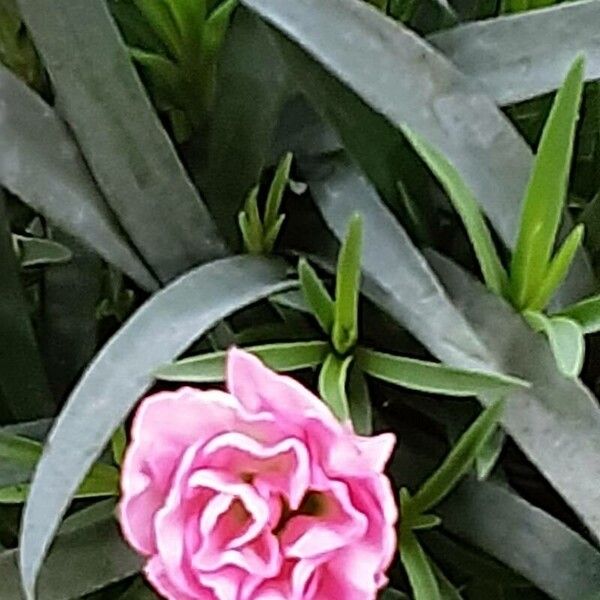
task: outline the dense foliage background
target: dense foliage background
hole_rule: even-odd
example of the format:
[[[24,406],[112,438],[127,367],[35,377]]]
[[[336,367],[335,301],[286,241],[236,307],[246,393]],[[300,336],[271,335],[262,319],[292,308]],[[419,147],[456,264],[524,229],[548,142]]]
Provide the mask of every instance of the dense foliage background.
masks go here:
[[[591,600],[600,596],[600,442],[598,300],[563,315],[565,307],[596,294],[600,245],[600,1],[521,0],[0,0],[0,213],[0,600],[15,600],[34,589],[41,600],[153,598],[139,574],[140,560],[122,542],[114,517],[120,464],[130,412],[145,391],[179,385],[175,381],[219,381],[224,350],[232,344],[255,347],[278,368],[289,370],[332,403],[348,403],[355,425],[364,431],[393,430],[400,440],[389,472],[398,488],[419,489],[485,407],[504,396],[501,427],[465,450],[476,466],[457,484],[461,470],[433,511],[441,518],[423,522],[390,572],[391,586],[382,597]],[[526,185],[555,94],[578,53],[586,56],[585,81],[560,239],[584,240],[553,300],[523,320],[509,294],[492,294],[467,218],[479,218],[506,267],[517,244]],[[544,214],[545,182],[568,176],[569,136],[565,133],[548,152],[537,208]],[[359,259],[363,267],[358,319],[353,317]],[[170,365],[179,358],[208,354],[208,358]],[[456,199],[473,198],[468,208]]]

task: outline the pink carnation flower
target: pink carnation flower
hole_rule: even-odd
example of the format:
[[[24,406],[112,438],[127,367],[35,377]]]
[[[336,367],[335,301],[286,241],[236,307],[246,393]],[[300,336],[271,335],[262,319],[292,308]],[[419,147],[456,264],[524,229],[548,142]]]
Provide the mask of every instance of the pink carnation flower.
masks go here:
[[[293,379],[276,374],[251,355],[235,349],[228,354],[228,392],[187,388],[157,394],[143,401],[134,420],[131,443],[123,465],[120,516],[123,533],[133,547],[148,558],[145,575],[158,592],[169,600],[367,600],[376,598],[377,590],[387,582],[385,572],[395,552],[397,510],[390,484],[383,471],[396,440],[391,433],[369,438],[357,436],[348,424],[340,424],[324,403]]]

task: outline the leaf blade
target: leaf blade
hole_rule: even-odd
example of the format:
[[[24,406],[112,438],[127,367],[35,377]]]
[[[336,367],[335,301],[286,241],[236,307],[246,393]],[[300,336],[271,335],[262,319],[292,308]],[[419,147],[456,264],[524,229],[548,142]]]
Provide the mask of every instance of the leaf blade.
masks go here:
[[[581,55],[569,69],[563,85],[557,94],[542,134],[524,199],[518,236],[511,262],[510,273],[512,297],[517,307],[525,308],[536,293],[547,272],[551,254],[560,222],[564,205],[572,156],[576,125],[583,86],[584,60]]]
[[[322,363],[328,353],[328,343],[320,341],[301,341],[296,342],[269,344],[247,347],[243,349],[257,356],[269,367],[278,371],[292,371],[316,366]],[[199,383],[218,382],[225,380],[225,363],[227,354],[224,350],[205,355],[184,359],[170,365],[165,365],[153,373],[156,378],[168,381],[183,381]]]
[[[443,364],[384,353],[359,347],[356,352],[357,363],[365,372],[374,377],[397,385],[418,391],[455,396],[471,396],[487,392],[507,391],[515,387],[528,387],[528,383],[522,380],[504,375],[478,371],[457,369]]]
[[[362,217],[357,213],[351,217],[346,234],[340,250],[336,275],[336,290],[334,304],[334,314],[332,336],[332,342],[337,351],[341,354],[347,353],[355,344],[358,338],[358,307],[360,292],[361,270],[360,266],[362,250]]]
[[[600,331],[600,296],[593,296],[566,308],[557,314],[571,319],[579,323],[582,329],[585,334],[594,333]]]
[[[350,419],[350,411],[346,391],[347,373],[353,358],[352,356],[341,358],[333,353],[330,353],[323,364],[319,377],[319,391],[322,398],[339,420],[344,423]]]
[[[471,424],[467,430],[459,439],[438,469],[421,487],[415,495],[409,501],[410,511],[420,515],[436,506],[455,486],[467,473],[474,464],[477,456],[492,432],[494,431],[504,408],[503,400],[498,400],[483,411],[479,417]]]
[[[330,335],[333,327],[335,310],[334,303],[329,293],[315,271],[305,259],[301,259],[299,263],[298,269],[301,287],[305,300],[312,310],[312,312],[321,327],[326,334]]]
[[[402,563],[407,573],[414,595],[415,600],[442,600],[438,582],[431,564],[423,549],[412,531],[407,530],[403,532],[400,555]]]
[[[508,284],[508,277],[496,250],[489,230],[475,198],[454,167],[445,157],[418,135],[405,128],[404,132],[413,147],[433,172],[445,189],[455,209],[463,222],[481,268],[484,279],[488,288],[499,296],[503,296]]]

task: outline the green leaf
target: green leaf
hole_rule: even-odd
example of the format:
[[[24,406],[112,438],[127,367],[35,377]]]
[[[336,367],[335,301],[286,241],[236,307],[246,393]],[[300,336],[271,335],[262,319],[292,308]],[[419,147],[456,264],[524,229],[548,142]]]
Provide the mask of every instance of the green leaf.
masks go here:
[[[312,314],[311,309],[307,303],[302,289],[292,290],[270,297],[271,302],[272,302],[279,306],[303,313]]]
[[[116,581],[132,576],[141,569],[143,560],[124,543],[114,518],[114,502],[103,502],[75,514],[66,521],[41,571],[38,589],[38,598],[46,600],[67,600],[81,597]],[[0,554],[0,579],[2,583],[2,597],[11,600],[19,600],[24,598],[19,577],[18,562],[18,550],[8,550]]]
[[[14,435],[9,435],[5,433],[0,433],[0,458],[4,461],[17,462],[23,464],[32,466],[36,464],[41,454],[42,448],[40,443],[25,437]]]
[[[265,252],[268,254],[272,252],[276,241],[279,235],[284,222],[285,222],[286,215],[281,214],[271,228],[267,231],[264,237],[264,242]]]
[[[476,457],[475,466],[478,480],[482,481],[488,478],[495,466],[503,449],[505,440],[505,432],[500,428],[496,428],[496,430],[491,432],[489,436],[485,441]]]
[[[551,260],[545,277],[538,291],[531,301],[528,302],[527,308],[533,310],[540,310],[544,309],[551,299],[556,290],[565,278],[574,260],[576,253],[580,246],[584,235],[584,229],[583,225],[578,225],[572,231]]]
[[[101,351],[74,390],[53,429],[52,444],[47,445],[38,466],[24,514],[21,538],[21,567],[25,591],[31,596],[41,564],[64,512],[87,471],[136,402],[152,383],[152,372],[162,364],[174,358],[205,332],[231,313],[272,293],[281,291],[290,285],[285,279],[286,269],[285,264],[264,259],[243,256],[219,260],[193,270],[154,296],[134,314]]]
[[[458,369],[437,363],[387,354],[364,348],[358,348],[355,354],[357,363],[364,372],[376,378],[413,390],[455,396],[471,396],[487,392],[504,392],[516,387],[529,387],[528,383],[520,379],[501,374],[490,373]]]
[[[163,283],[199,263],[224,255],[226,250],[209,213],[190,181],[156,113],[151,106],[106,4],[102,2],[91,4],[85,0],[18,0],[24,20],[49,71],[62,113],[72,129],[88,165],[111,207],[133,243]]]
[[[223,0],[212,12],[206,21],[203,44],[205,52],[214,53],[222,44],[229,27],[231,18],[234,11],[238,5],[238,0]]]
[[[468,479],[456,489],[436,510],[443,519],[444,528],[454,537],[464,540],[477,549],[494,557],[533,583],[550,597],[559,600],[578,600],[586,598],[600,588],[600,554],[594,546],[560,521],[524,500],[506,487],[489,482],[478,482]],[[450,549],[443,549],[444,556]]]
[[[362,248],[362,217],[357,213],[351,217],[346,234],[339,253],[336,277],[336,289],[334,305],[334,317],[332,335],[332,342],[337,351],[343,355],[353,348],[358,338],[358,305],[360,294],[361,271],[360,267]]]
[[[279,213],[285,189],[288,183],[293,157],[292,153],[287,153],[281,160],[277,168],[268,193],[265,210],[264,221],[264,227],[267,232],[275,227],[279,219]]]
[[[496,426],[504,408],[504,401],[496,401],[489,408],[485,409],[461,437],[436,471],[421,487],[415,495],[411,498],[406,507],[407,513],[411,515],[420,515],[434,507],[445,497],[468,472],[472,467],[485,442]]]
[[[146,73],[149,78],[157,107],[160,110],[167,110],[175,108],[180,108],[186,103],[182,96],[184,95],[182,77],[182,73],[179,67],[168,58],[161,55],[138,48],[133,47],[129,49],[131,57],[146,70]]]
[[[409,529],[402,531],[402,535],[400,553],[401,560],[408,576],[415,600],[442,600],[442,598],[437,580],[432,565],[413,532]]]
[[[405,127],[404,132],[414,148],[433,172],[445,189],[455,209],[461,218],[468,234],[481,268],[484,279],[488,288],[499,296],[504,296],[507,290],[508,278],[497,252],[490,232],[475,198],[454,167],[444,156],[422,138]]]
[[[556,315],[563,316],[577,322],[580,326],[584,334],[597,333],[600,329],[600,296],[593,296],[566,308]]]
[[[596,45],[596,22],[600,17],[600,6],[595,2],[563,2],[550,9],[466,23],[429,35],[427,40],[439,50],[465,74],[482,83],[488,93],[501,106],[510,105],[543,95],[560,87],[564,76],[574,58],[574,49],[571,41],[577,38],[577,50],[585,52],[587,59],[586,80],[600,79],[600,60],[594,52]],[[515,69],[515,64],[527,65],[527,69]]]
[[[0,183],[53,223],[94,250],[109,262],[120,268],[145,289],[155,289],[157,284],[123,235],[113,215],[106,205],[87,169],[78,148],[60,117],[37,95],[0,64],[0,86],[2,90],[4,114],[0,124],[0,153],[5,156],[13,156],[14,160],[0,160]]]
[[[538,312],[528,311],[523,314],[526,319],[536,331],[543,331],[547,337],[560,370],[568,377],[575,378],[579,376],[583,364],[585,349],[585,343],[582,329],[577,322],[567,317],[559,316],[548,317]]]
[[[29,491],[29,476],[42,454],[43,447],[40,442],[21,436],[0,433],[0,457],[4,465],[11,464],[29,468],[22,473],[26,476],[13,482],[14,483],[0,485],[0,504],[8,504],[23,503]],[[76,498],[87,498],[117,495],[119,487],[119,473],[115,468],[98,462],[93,467],[78,491]]]
[[[413,518],[410,523],[410,528],[413,530],[425,530],[429,529],[434,528],[440,525],[442,521],[437,515],[429,514],[419,515]]]
[[[342,422],[347,422],[350,418],[350,412],[346,390],[348,370],[353,359],[352,355],[342,359],[333,353],[330,353],[325,360],[319,376],[319,392],[323,400],[329,407],[337,418]]]
[[[94,466],[77,491],[74,496],[75,499],[86,499],[103,498],[115,496],[119,495],[119,472],[110,466],[99,463]],[[26,502],[30,490],[30,486],[27,482],[13,485],[0,487],[0,504],[22,504]]]
[[[13,241],[17,249],[21,267],[25,268],[39,266],[48,265],[63,264],[70,261],[73,255],[70,249],[57,242],[48,239],[38,238],[13,234]]]
[[[322,329],[328,336],[331,335],[334,321],[334,303],[323,283],[314,270],[306,260],[302,258],[299,262],[298,269],[301,287],[306,302],[309,306]]]
[[[243,238],[246,251],[252,254],[258,255],[263,254],[264,250],[263,244],[264,230],[258,208],[258,197],[259,189],[256,185],[249,193],[245,202],[244,209],[239,216],[239,223]]]
[[[267,366],[277,371],[293,371],[318,366],[323,362],[327,355],[329,348],[328,342],[316,341],[301,341],[285,343],[275,343],[249,347],[243,349],[260,358]],[[203,383],[224,381],[226,377],[225,367],[227,355],[226,350],[208,354],[187,358],[172,364],[163,366],[154,372],[154,376],[158,379],[172,381]]]
[[[179,57],[181,49],[181,37],[176,23],[173,18],[173,14],[169,7],[171,3],[167,0],[133,0],[135,5],[152,27],[155,32],[174,57]]]
[[[0,393],[5,399],[6,407],[17,420],[33,419],[53,414],[55,407],[30,318],[30,310],[20,278],[19,267],[14,251],[6,209],[4,196],[0,188],[0,279],[2,292],[0,296],[0,371]]]
[[[373,434],[373,414],[368,384],[362,371],[355,360],[351,367],[348,380],[347,393],[350,415],[354,430],[360,435],[369,436]]]
[[[121,465],[123,460],[127,444],[127,436],[125,428],[122,424],[114,433],[111,439],[111,447],[113,459],[114,463],[119,466]]]
[[[514,249],[510,270],[511,290],[513,301],[518,308],[527,307],[537,294],[548,273],[549,265],[565,203],[576,125],[583,86],[584,60],[581,55],[572,65],[562,87],[557,94],[541,138],[524,200],[517,243]]]

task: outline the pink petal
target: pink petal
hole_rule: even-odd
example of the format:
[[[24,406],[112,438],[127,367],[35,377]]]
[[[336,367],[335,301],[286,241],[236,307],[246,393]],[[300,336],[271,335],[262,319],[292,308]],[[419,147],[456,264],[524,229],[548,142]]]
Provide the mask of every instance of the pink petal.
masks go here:
[[[208,590],[191,595],[186,594],[176,587],[173,584],[169,579],[161,560],[157,555],[147,563],[144,569],[145,576],[150,584],[161,596],[167,600],[215,600],[214,595]]]
[[[251,412],[264,411],[270,411],[291,424],[303,423],[308,419],[316,419],[323,422],[336,431],[341,431],[342,427],[325,404],[295,380],[289,377],[280,375],[266,367],[257,357],[233,347],[228,353],[227,368],[227,385],[230,392]]]
[[[207,466],[222,469],[242,477],[251,477],[253,486],[266,498],[273,494],[285,496],[292,509],[297,509],[309,486],[311,470],[309,453],[304,444],[296,438],[287,438],[273,445],[263,444],[244,434],[233,432],[219,436],[208,442],[203,451]]]
[[[356,542],[366,533],[368,527],[367,518],[352,505],[348,488],[345,483],[332,481],[318,493],[319,513],[314,515],[303,515],[293,516],[285,526],[280,536],[282,549],[287,558],[313,558],[331,553],[339,549]]]
[[[156,551],[153,527],[153,517],[165,500],[176,468],[182,455],[188,446],[203,439],[208,440],[220,431],[231,429],[234,425],[240,405],[234,397],[219,391],[201,391],[190,388],[183,388],[176,392],[164,392],[148,398],[142,402],[134,419],[132,429],[132,441],[126,454],[121,475],[122,499],[119,512],[122,529],[125,537],[137,551],[148,556]]]

